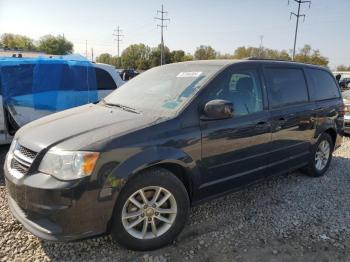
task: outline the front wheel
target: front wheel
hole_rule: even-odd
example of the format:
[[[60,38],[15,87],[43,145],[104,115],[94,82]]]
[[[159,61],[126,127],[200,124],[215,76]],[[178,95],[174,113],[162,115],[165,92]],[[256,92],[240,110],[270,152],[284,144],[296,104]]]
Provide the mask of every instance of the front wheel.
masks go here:
[[[126,247],[133,250],[150,250],[159,248],[169,244],[173,241],[183,228],[187,218],[189,207],[189,198],[186,189],[183,184],[176,176],[166,169],[158,168],[154,168],[142,172],[131,178],[120,193],[117,200],[112,220],[112,228],[111,232],[112,236],[117,242]]]
[[[316,177],[322,176],[328,169],[331,162],[334,145],[333,141],[331,137],[328,133],[323,133],[318,140],[315,146],[312,151],[312,154],[308,164],[306,167],[302,169],[302,171],[307,174]]]

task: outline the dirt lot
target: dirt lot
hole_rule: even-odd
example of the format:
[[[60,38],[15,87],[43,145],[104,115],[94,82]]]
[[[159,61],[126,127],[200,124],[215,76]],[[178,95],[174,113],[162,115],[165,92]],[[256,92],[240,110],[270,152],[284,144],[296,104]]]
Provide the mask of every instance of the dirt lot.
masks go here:
[[[284,176],[272,178],[264,182],[210,202],[198,207],[192,208],[190,220],[184,231],[173,245],[163,249],[147,253],[127,251],[111,241],[109,236],[102,237],[71,243],[55,243],[42,241],[28,233],[22,226],[13,219],[7,207],[6,191],[2,172],[0,177],[0,260],[4,261],[21,260],[58,260],[139,261],[181,261],[185,260],[204,261],[350,261],[350,139],[346,137],[343,146],[334,155],[333,162],[328,173],[323,178],[312,178],[304,176],[297,172]],[[4,153],[6,148],[1,148]]]

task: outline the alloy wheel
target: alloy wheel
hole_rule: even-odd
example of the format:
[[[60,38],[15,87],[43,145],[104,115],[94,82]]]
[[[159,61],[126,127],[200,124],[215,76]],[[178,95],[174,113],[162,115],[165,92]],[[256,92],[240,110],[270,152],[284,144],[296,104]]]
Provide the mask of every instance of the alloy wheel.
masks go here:
[[[316,152],[315,159],[315,166],[317,170],[321,171],[327,166],[329,158],[330,158],[330,143],[326,140],[322,140],[319,144]]]
[[[126,231],[135,238],[142,239],[152,239],[161,236],[170,229],[174,222],[177,214],[177,204],[173,194],[163,187],[155,186],[150,186],[138,190],[131,195],[124,204],[122,212],[122,223]]]

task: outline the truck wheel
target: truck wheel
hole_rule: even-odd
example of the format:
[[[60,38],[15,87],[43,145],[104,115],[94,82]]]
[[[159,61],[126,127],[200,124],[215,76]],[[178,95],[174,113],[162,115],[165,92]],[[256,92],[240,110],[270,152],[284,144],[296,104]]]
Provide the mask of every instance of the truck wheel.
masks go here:
[[[143,251],[156,249],[172,243],[183,228],[186,222],[189,209],[189,197],[186,189],[182,182],[171,172],[162,168],[153,168],[141,172],[130,179],[119,193],[113,215],[111,232],[113,239],[123,246],[129,249]]]

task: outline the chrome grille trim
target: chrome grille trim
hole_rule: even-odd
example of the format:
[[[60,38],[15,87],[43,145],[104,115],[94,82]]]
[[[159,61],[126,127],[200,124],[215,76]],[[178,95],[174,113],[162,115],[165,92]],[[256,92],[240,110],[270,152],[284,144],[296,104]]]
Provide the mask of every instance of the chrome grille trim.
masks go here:
[[[37,154],[37,153],[20,145],[17,145],[15,149],[13,155],[21,162],[25,162],[30,166],[34,160]]]
[[[35,158],[37,154],[37,153],[29,149],[18,144],[17,144],[13,152],[9,152],[9,157],[8,161],[9,165],[9,170],[11,174],[12,175],[18,179],[22,178],[23,176],[27,175],[29,169]]]

